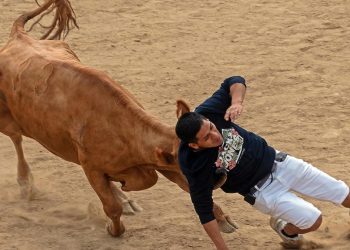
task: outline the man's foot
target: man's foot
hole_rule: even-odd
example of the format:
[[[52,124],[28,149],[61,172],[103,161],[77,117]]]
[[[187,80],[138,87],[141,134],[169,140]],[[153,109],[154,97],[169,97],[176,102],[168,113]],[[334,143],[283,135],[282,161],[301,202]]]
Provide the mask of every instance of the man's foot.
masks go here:
[[[283,229],[287,223],[287,222],[281,219],[277,219],[272,217],[270,219],[270,225],[272,229],[278,233],[278,234],[282,239],[284,243],[283,245],[286,245],[292,247],[296,247],[301,246],[303,240],[303,236],[300,234],[293,236],[286,236],[288,235],[283,232]]]

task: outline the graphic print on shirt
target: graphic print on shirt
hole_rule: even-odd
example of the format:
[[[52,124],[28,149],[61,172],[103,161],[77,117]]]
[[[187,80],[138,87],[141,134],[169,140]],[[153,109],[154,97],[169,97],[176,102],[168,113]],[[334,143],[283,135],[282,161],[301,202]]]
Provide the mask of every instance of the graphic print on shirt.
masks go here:
[[[243,151],[243,145],[244,141],[243,137],[241,137],[235,129],[232,128],[228,129],[222,129],[223,140],[223,144],[219,147],[219,152],[218,157],[214,165],[218,168],[222,168],[226,170],[227,172],[233,169],[237,165]]]

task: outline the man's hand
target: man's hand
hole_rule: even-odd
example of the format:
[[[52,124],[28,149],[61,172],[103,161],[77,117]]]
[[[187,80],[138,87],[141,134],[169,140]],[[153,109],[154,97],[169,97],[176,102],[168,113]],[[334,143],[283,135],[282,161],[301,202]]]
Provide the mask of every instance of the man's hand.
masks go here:
[[[236,83],[231,85],[230,89],[231,101],[231,106],[227,109],[224,118],[227,122],[228,121],[234,122],[241,114],[243,110],[243,101],[245,96],[246,88],[244,84],[240,83]]]
[[[228,121],[234,122],[241,114],[243,110],[243,106],[242,103],[238,102],[236,103],[232,103],[232,104],[226,111],[224,118],[227,122]]]

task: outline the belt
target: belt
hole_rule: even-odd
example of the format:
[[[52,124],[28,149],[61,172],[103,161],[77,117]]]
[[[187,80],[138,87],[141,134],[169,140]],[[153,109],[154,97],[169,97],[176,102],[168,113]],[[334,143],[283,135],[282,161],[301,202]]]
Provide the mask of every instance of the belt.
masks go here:
[[[271,174],[275,171],[277,166],[276,162],[283,162],[286,158],[288,154],[287,154],[283,152],[278,152],[275,157],[275,161],[269,174],[268,174],[258,181],[250,190],[245,196],[244,194],[244,200],[248,202],[249,204],[254,205],[255,203],[255,198],[256,200],[255,194],[256,192],[261,190],[261,188],[266,182],[269,178]]]

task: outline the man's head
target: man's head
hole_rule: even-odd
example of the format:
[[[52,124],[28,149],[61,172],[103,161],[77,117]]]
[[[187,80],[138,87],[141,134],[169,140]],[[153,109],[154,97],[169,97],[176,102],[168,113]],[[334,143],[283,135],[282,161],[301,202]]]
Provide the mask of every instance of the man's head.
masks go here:
[[[200,149],[216,147],[222,145],[223,139],[221,135],[217,129],[215,125],[206,118],[198,113],[193,112],[189,112],[182,115],[179,119],[176,125],[176,133],[179,138],[184,142],[188,143],[189,146],[195,149]]]

